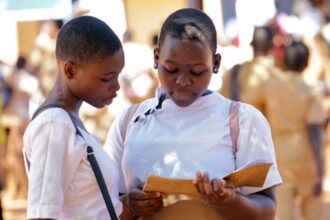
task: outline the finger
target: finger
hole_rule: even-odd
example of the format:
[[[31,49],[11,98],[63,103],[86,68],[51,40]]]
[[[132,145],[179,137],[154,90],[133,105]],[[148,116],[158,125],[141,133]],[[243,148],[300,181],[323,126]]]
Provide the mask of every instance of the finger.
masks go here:
[[[198,192],[200,192],[202,194],[206,193],[205,192],[203,181],[203,177],[202,173],[198,171],[197,173],[196,171],[196,181],[195,185],[197,186]]]
[[[204,172],[203,179],[203,186],[204,184],[205,194],[207,195],[211,195],[213,192],[212,184],[209,178],[209,176],[208,172]]]
[[[157,211],[158,210],[153,207],[148,207],[140,210],[140,215],[143,216],[149,216],[155,214]]]
[[[157,192],[143,192],[142,190],[136,189],[134,190],[129,193],[129,197],[130,199],[139,200],[144,200],[153,199],[161,197],[161,193]]]
[[[228,180],[226,180],[222,179],[221,181],[224,187],[234,189],[235,187],[232,181]]]
[[[163,205],[162,200],[140,200],[135,203],[135,204],[132,208],[134,212],[140,215],[151,215],[158,211]]]
[[[222,179],[215,179],[212,181],[212,185],[214,192],[218,193],[217,194],[222,192],[225,187],[226,182]]]
[[[221,197],[225,195],[226,191],[225,186],[226,182],[224,180],[220,179],[215,179],[213,182],[213,187],[214,191],[218,197]]]
[[[162,198],[162,193],[158,192],[144,192],[145,196],[145,199],[157,199]]]
[[[159,201],[157,201],[153,206],[153,207],[155,211],[159,211],[163,206],[163,200]]]

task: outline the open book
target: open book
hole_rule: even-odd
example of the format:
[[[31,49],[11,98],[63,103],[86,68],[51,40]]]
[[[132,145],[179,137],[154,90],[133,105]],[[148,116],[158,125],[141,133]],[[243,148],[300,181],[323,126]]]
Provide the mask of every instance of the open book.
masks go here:
[[[223,177],[223,179],[231,181],[235,187],[241,187],[245,186],[254,187],[262,187],[264,183],[272,163],[268,163],[263,161],[255,161]],[[152,175],[148,177],[148,178],[144,186],[143,191],[148,192],[161,192],[169,194],[182,194],[194,196],[198,196],[199,194],[196,189],[193,183],[193,179],[179,179],[165,178],[158,176]]]

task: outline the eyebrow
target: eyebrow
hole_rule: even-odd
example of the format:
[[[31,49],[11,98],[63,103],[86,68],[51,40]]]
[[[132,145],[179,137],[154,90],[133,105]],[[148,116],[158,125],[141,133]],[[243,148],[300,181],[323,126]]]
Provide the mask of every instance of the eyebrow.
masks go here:
[[[117,72],[115,71],[110,71],[112,72],[108,72],[102,73],[102,76],[107,76],[116,74],[121,73],[121,71]]]
[[[197,63],[195,64],[190,65],[192,66],[208,66],[206,64],[202,63]],[[164,62],[168,63],[177,64],[177,63],[171,60],[164,60]]]

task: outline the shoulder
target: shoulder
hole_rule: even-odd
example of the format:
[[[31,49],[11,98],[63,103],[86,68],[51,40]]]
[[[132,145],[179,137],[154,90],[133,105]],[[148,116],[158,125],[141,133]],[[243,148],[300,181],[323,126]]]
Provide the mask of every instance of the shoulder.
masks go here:
[[[68,114],[64,109],[56,107],[54,107],[46,109],[36,116],[31,122],[32,123],[38,123],[46,121],[46,122],[53,121],[62,121],[71,122],[70,116]]]
[[[42,128],[55,129],[55,130],[60,129],[71,130],[69,131],[75,132],[75,128],[72,121],[70,117],[66,111],[60,108],[50,108],[43,111],[34,118],[30,123],[27,128],[26,134],[27,133],[32,132],[36,132]]]
[[[265,124],[268,128],[268,122],[262,112],[252,105],[246,103],[240,102],[239,109],[239,118],[240,124],[242,123],[247,124],[245,123]]]

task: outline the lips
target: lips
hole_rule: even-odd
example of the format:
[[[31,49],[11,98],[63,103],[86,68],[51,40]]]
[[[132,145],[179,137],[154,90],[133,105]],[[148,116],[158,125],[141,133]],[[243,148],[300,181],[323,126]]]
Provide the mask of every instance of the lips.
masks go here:
[[[117,95],[116,94],[112,96],[105,99],[104,98],[104,102],[106,105],[110,105],[113,101],[113,100]]]
[[[176,99],[181,100],[186,100],[191,98],[192,96],[191,92],[183,91],[177,91],[173,93],[173,95]]]

